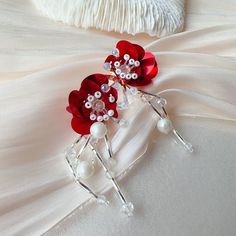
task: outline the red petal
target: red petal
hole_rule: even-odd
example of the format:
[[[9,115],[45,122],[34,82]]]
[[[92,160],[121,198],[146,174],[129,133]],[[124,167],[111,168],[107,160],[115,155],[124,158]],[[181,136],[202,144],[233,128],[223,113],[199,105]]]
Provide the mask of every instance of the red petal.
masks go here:
[[[131,43],[125,40],[122,40],[118,42],[116,46],[119,50],[119,56],[122,60],[124,55],[125,54],[129,54],[131,58],[135,59],[133,60],[138,60],[139,56],[139,55],[138,51],[134,44]]]
[[[94,81],[91,79],[96,77],[87,77],[87,78],[83,80],[81,84],[81,89],[79,90],[81,90],[87,94],[87,95],[89,94],[93,95],[96,91],[100,90],[100,86]]]
[[[138,53],[138,60],[139,60],[143,59],[145,55],[145,51],[144,48],[139,45],[135,44],[133,44],[135,47]]]
[[[96,83],[99,87],[103,84],[108,84],[108,80],[109,76],[108,75],[100,74],[95,74],[91,75],[84,79],[86,80],[90,80]]]
[[[113,63],[117,60],[115,56],[111,55],[110,55],[106,58],[105,62],[110,62],[108,63],[112,62]]]
[[[81,118],[73,117],[71,123],[71,125],[74,131],[82,135],[85,135],[90,133],[90,127],[93,123],[92,121]]]
[[[155,77],[158,71],[157,64],[156,60],[153,54],[149,52],[145,54],[144,58],[141,62],[141,64],[143,75],[141,76],[146,77],[153,77],[151,78]]]
[[[83,91],[80,89],[79,91],[75,90],[70,93],[69,98],[69,107],[67,107],[67,111],[77,116],[80,116],[80,109],[83,105],[83,101],[87,98],[87,93]]]
[[[73,90],[69,95],[69,104],[72,106],[78,106],[76,107],[80,106],[83,101],[87,98],[87,94],[83,91],[79,90],[80,91],[76,90]]]
[[[66,110],[70,113],[72,113],[72,111],[69,105],[68,107],[67,105]]]

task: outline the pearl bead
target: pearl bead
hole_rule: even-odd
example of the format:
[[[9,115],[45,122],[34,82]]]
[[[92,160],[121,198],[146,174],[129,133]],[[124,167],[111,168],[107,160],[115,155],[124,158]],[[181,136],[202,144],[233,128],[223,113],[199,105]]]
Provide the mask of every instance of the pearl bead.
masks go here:
[[[91,114],[90,116],[90,120],[93,120],[91,121],[96,120],[96,118],[97,118],[95,114]]]
[[[126,76],[126,74],[122,72],[120,75],[120,78],[124,79]]]
[[[103,116],[98,116],[97,119],[98,123],[99,122],[103,121]]]
[[[77,171],[77,175],[81,178],[86,179],[92,176],[94,172],[94,168],[95,169],[93,164],[87,161],[82,161],[78,164]]]
[[[106,114],[104,115],[103,116],[103,120],[105,121],[109,120],[109,116]]]
[[[90,102],[86,102],[85,105],[86,108],[88,109],[92,107],[92,104]]]
[[[138,77],[137,73],[132,73],[132,79],[137,79]]]
[[[101,139],[102,138],[106,135],[107,131],[106,125],[105,125],[101,122],[95,122],[95,123],[91,125],[90,130],[90,134],[95,138]]]
[[[139,61],[135,61],[134,63],[135,67],[139,67],[140,66],[140,62]]]
[[[136,62],[135,61],[134,59],[130,59],[129,62],[130,65],[132,65]]]
[[[158,130],[163,133],[168,134],[173,128],[172,123],[169,119],[165,118],[164,119],[160,119],[157,124]]]
[[[91,102],[94,100],[94,96],[90,95],[89,95],[87,99],[90,103]]]
[[[116,102],[115,101],[115,97],[111,96],[109,98],[109,102],[112,103]]]
[[[101,92],[100,91],[96,91],[94,94],[94,95],[96,98],[100,98],[101,96]]]
[[[121,74],[121,69],[116,69],[116,71],[115,71],[117,75]]]
[[[131,79],[131,74],[126,74],[126,79],[129,80]]]
[[[129,54],[125,54],[123,58],[124,58],[125,61],[128,61],[130,59],[130,55]]]
[[[114,115],[114,111],[113,110],[109,110],[108,113],[109,116],[113,116]]]
[[[114,64],[115,67],[119,67],[120,66],[120,62],[116,61]]]

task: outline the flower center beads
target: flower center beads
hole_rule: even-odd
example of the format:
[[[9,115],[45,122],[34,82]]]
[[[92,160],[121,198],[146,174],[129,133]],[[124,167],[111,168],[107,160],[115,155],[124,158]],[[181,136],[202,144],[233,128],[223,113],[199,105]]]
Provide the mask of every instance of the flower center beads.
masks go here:
[[[106,70],[110,70],[113,65],[113,71],[120,79],[124,79],[128,80],[132,79],[135,80],[138,78],[138,74],[134,72],[136,67],[137,69],[140,65],[140,61],[136,60],[136,61],[132,58],[131,58],[129,54],[124,54],[123,59],[122,58],[113,62],[108,62],[104,63],[104,67]],[[113,54],[117,59],[119,56],[119,54],[118,49],[116,49]]]
[[[105,104],[105,103],[102,99],[102,94],[100,91],[96,91],[93,96],[89,94],[86,101],[85,102],[85,108],[90,109],[92,110],[90,114],[90,120],[94,121],[96,120],[100,122],[110,120],[108,119],[114,115],[114,110],[111,109],[107,111]],[[110,89],[109,85],[107,84],[103,84],[101,87],[101,91],[105,93],[108,93]],[[115,101],[115,97],[111,94],[110,94],[108,99],[110,104],[114,103]]]

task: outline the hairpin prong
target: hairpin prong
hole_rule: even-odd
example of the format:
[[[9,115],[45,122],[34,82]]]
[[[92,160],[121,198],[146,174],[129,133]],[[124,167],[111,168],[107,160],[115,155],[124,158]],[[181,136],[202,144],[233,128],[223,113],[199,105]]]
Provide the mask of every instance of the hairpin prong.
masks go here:
[[[94,153],[98,159],[103,168],[106,173],[107,176],[111,181],[115,190],[119,197],[122,203],[122,212],[128,216],[132,216],[134,208],[132,203],[131,202],[127,202],[118,184],[115,179],[112,175],[108,167],[107,167],[105,162],[100,155],[93,146],[94,145],[90,144],[91,149]]]
[[[86,140],[86,141],[79,151],[77,155],[77,161],[79,159],[83,152],[86,148],[87,147],[89,142],[90,142],[91,138],[91,135],[89,135]]]
[[[81,187],[95,198],[98,204],[105,205],[109,205],[109,202],[104,195],[99,195],[97,194],[93,191],[85,184],[78,179],[75,179],[75,181],[79,184],[80,184]]]
[[[104,138],[107,150],[108,150],[109,157],[110,159],[113,158],[113,154],[111,145],[108,135],[106,134]]]
[[[172,133],[176,138],[179,142],[180,143],[182,144],[185,149],[191,153],[194,151],[192,144],[188,142],[178,133],[176,129],[174,129],[173,128]]]

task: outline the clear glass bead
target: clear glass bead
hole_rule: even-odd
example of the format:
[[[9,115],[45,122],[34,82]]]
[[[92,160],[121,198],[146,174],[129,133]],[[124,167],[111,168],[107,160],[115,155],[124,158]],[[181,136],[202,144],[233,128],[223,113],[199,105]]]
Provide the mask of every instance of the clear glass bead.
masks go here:
[[[75,148],[74,147],[70,147],[65,150],[65,154],[68,160],[72,163],[73,163],[76,158],[77,154]]]
[[[101,87],[101,91],[105,93],[109,92],[110,88],[111,87],[107,84],[102,84]]]
[[[119,57],[119,51],[116,47],[112,52],[112,55],[116,57]]]
[[[113,84],[112,87],[116,89],[116,90],[120,90],[122,86],[120,83],[117,82]]]
[[[126,73],[124,74],[130,73],[131,70],[129,66],[124,64],[120,66],[120,68],[121,72]]]
[[[163,98],[157,97],[156,99],[156,103],[162,107],[164,107],[167,103],[167,101]]]
[[[129,216],[127,217],[133,216],[134,208],[134,204],[133,206],[132,202],[127,202],[129,203],[124,203],[122,206],[121,211],[124,215]]]
[[[129,105],[129,102],[127,100],[123,100],[125,101],[119,102],[118,102],[117,106],[118,104],[118,109],[123,110],[123,109],[127,109]]]
[[[120,127],[126,127],[130,124],[129,123],[128,121],[124,119],[120,119],[118,123]]]
[[[108,71],[111,69],[111,66],[109,62],[105,62],[107,63],[104,63],[103,68]]]
[[[138,93],[138,89],[134,87],[130,87],[129,92],[133,95],[137,95]]]
[[[97,197],[96,200],[98,204],[103,205],[109,205],[109,201],[107,199],[104,195],[101,195]]]
[[[153,96],[147,94],[143,94],[142,96],[142,100],[145,102],[150,101],[153,99]]]
[[[101,100],[97,100],[93,102],[92,105],[93,110],[98,111],[103,111],[105,107],[105,103]]]

